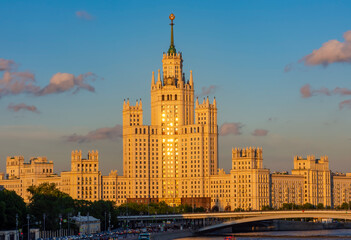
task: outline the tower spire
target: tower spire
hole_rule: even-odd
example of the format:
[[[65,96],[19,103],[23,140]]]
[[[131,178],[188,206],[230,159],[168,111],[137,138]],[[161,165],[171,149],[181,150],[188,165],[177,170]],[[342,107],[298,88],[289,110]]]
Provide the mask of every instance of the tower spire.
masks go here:
[[[154,71],[152,71],[152,81],[151,85],[155,85],[155,78]]]
[[[175,46],[174,45],[174,41],[173,26],[174,25],[173,21],[175,18],[175,16],[172,12],[169,17],[169,18],[171,21],[170,26],[171,24],[171,42],[170,46],[168,50],[168,54],[175,54],[176,52]]]

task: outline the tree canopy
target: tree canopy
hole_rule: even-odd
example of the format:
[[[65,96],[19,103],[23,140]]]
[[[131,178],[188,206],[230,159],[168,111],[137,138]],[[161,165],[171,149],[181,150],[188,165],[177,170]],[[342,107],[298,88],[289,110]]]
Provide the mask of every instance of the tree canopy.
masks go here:
[[[18,226],[20,226],[25,222],[26,212],[26,205],[23,199],[19,196],[13,191],[9,191],[5,189],[1,191],[0,192],[0,229],[15,229],[16,227],[16,214],[18,217]]]

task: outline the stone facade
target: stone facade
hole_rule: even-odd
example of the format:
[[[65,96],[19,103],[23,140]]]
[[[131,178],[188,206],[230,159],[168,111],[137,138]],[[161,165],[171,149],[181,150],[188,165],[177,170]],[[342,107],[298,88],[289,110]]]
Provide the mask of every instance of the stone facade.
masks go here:
[[[284,203],[292,203],[298,205],[302,205],[304,202],[303,194],[304,182],[304,176],[300,175],[292,175],[286,172],[282,173],[271,173],[271,200],[273,208],[278,209],[282,207]]]
[[[314,155],[310,155],[304,158],[297,156],[294,157],[294,168],[292,171],[292,175],[300,175],[304,176],[304,180],[303,197],[304,198],[303,202],[307,202],[316,205],[320,203],[327,207],[332,205],[331,171],[329,169],[329,163],[328,156],[323,156],[322,155],[320,159],[316,159]]]
[[[194,81],[192,70],[187,81],[183,72],[183,54],[175,51],[172,22],[171,47],[162,57],[162,72],[158,70],[156,79],[153,71],[151,79],[151,125],[143,124],[143,105],[141,99],[133,106],[128,99],[123,102],[123,176],[118,175],[114,170],[107,176],[102,176],[99,167],[99,158],[98,151],[90,151],[87,158],[82,158],[82,152],[76,150],[71,152],[71,171],[62,172],[60,176],[54,174],[52,161],[47,161],[46,157],[33,158],[26,164],[22,156],[8,157],[6,163],[6,174],[0,174],[0,184],[7,189],[15,191],[28,202],[27,187],[45,182],[55,183],[59,189],[76,199],[93,200],[110,200],[119,205],[128,201],[142,203],[165,201],[168,205],[177,205],[183,203],[210,208],[216,207],[220,210],[244,209],[259,210],[268,205],[278,209],[285,203],[305,204],[303,203],[322,204],[326,206],[338,206],[351,200],[351,175],[333,175],[329,169],[329,161],[327,155],[317,159],[312,155],[305,158],[295,156],[292,174],[270,174],[269,169],[263,168],[263,159],[262,148],[250,147],[232,150],[232,168],[228,174],[218,168],[218,142],[217,103],[215,98],[211,103],[208,97],[201,101],[194,97]]]

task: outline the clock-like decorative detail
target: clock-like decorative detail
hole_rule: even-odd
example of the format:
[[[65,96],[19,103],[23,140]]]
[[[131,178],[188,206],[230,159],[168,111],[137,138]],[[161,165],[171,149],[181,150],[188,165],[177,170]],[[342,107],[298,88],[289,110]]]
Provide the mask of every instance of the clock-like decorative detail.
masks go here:
[[[175,85],[175,78],[173,77],[167,77],[165,83],[165,85]]]

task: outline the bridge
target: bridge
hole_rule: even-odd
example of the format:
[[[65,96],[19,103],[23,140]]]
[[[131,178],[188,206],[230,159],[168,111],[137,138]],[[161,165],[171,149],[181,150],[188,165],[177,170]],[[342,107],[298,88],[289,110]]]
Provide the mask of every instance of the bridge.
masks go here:
[[[331,219],[329,218],[336,219],[351,220],[351,211],[343,210],[292,210],[288,211],[261,211],[239,212],[226,212],[204,213],[173,214],[149,215],[121,216],[118,217],[118,221],[130,222],[145,221],[145,222],[169,220],[184,223],[195,222],[196,227],[200,227],[197,231],[197,233],[201,234],[231,227],[237,224],[256,222],[279,219],[308,218]]]
[[[210,226],[206,226],[199,229],[197,232],[199,234],[215,231],[225,228],[231,227],[237,224],[256,222],[269,220],[282,219],[306,218],[332,219],[338,219],[351,220],[351,211],[346,211],[324,210],[296,210],[294,211],[263,211],[258,214],[260,215],[246,215],[246,217],[239,219],[232,220]]]

